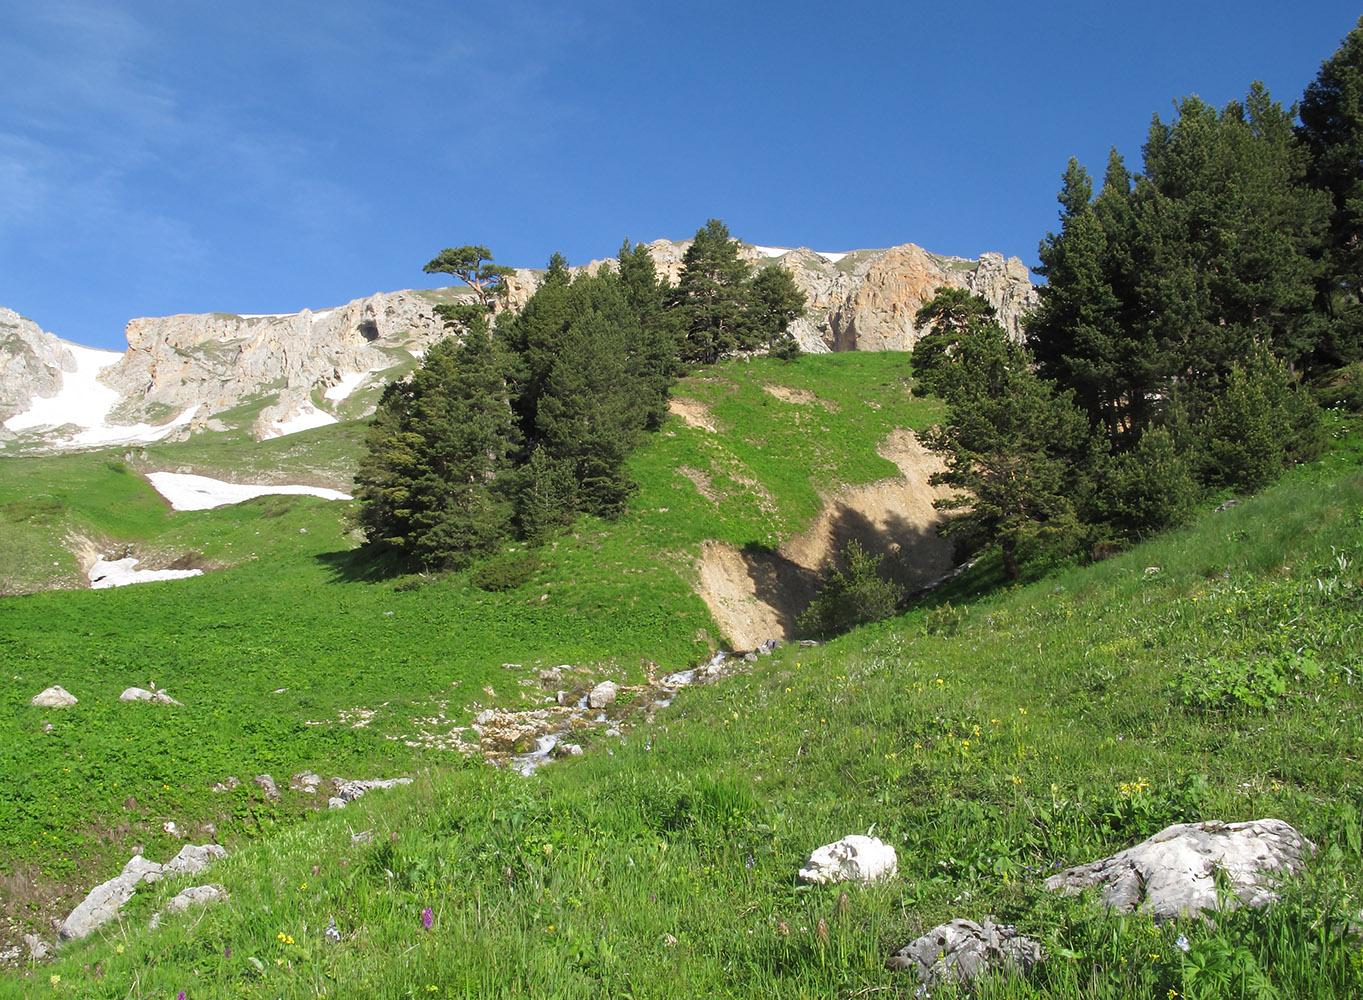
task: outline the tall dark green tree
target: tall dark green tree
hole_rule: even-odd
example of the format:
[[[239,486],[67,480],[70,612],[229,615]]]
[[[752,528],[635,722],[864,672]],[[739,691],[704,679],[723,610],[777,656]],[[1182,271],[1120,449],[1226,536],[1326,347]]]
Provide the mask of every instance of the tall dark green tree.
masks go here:
[[[415,563],[428,568],[457,569],[492,551],[508,529],[512,506],[498,489],[498,476],[506,469],[515,439],[513,415],[495,345],[476,322],[461,343],[450,337],[433,346],[410,378],[387,387],[366,440],[368,450],[356,475],[361,524],[370,542],[395,549]]]
[[[632,245],[626,238],[619,252],[618,259],[621,287],[627,306],[637,323],[638,336],[628,348],[630,374],[642,387],[647,400],[645,426],[650,430],[659,429],[666,418],[669,396],[680,370],[678,317],[666,309],[668,286],[658,275],[653,259],[646,244]]]
[[[981,308],[971,314],[959,308],[959,295],[941,288],[938,298],[924,305],[924,316],[939,312],[962,317],[947,349],[937,352],[929,367],[929,384],[947,401],[947,419],[924,436],[926,447],[942,456],[947,468],[931,478],[934,483],[955,487],[958,495],[934,502],[937,508],[954,512],[944,524],[943,533],[960,539],[969,549],[997,543],[1009,578],[1020,576],[1020,561],[1033,551],[1074,545],[1080,537],[1080,510],[1091,488],[1086,469],[1090,442],[1088,421],[1067,393],[1056,396],[1051,384],[1035,376],[1027,353]]]
[[[549,462],[571,471],[577,484],[576,508],[608,518],[619,517],[635,486],[626,473],[624,462],[643,434],[653,400],[651,387],[640,377],[630,349],[641,341],[641,332],[618,275],[604,270],[593,277],[579,277],[569,288],[569,320],[557,339],[554,360],[537,405],[533,436]]]
[[[1363,17],[1330,59],[1326,60],[1301,100],[1299,135],[1309,155],[1308,181],[1329,194],[1331,209],[1324,270],[1318,283],[1318,305],[1328,324],[1318,349],[1322,363],[1341,364],[1363,359]]]
[[[1154,325],[1161,348],[1179,361],[1179,381],[1196,392],[1214,393],[1233,362],[1254,342],[1264,343],[1291,365],[1304,361],[1312,353],[1318,253],[1328,210],[1325,200],[1305,183],[1307,157],[1293,134],[1291,112],[1272,100],[1262,84],[1255,83],[1244,102],[1231,102],[1219,113],[1193,96],[1180,101],[1174,122],[1153,121],[1145,149],[1145,174],[1137,183],[1137,242],[1142,252],[1141,308]]]
[[[1119,262],[1111,247],[1114,237],[1091,202],[1093,188],[1085,169],[1071,157],[1058,198],[1062,205],[1061,234],[1048,234],[1039,251],[1041,265],[1037,270],[1049,281],[1038,289],[1040,306],[1026,321],[1027,342],[1042,375],[1073,389],[1077,401],[1095,426],[1102,426],[1113,443],[1125,428],[1124,420],[1131,389],[1126,383],[1126,334],[1121,325],[1122,304],[1114,288],[1114,272]],[[1119,200],[1117,169],[1125,173],[1119,162],[1110,166],[1112,192],[1108,201]]]
[[[774,263],[762,269],[753,278],[750,284],[747,317],[750,337],[766,345],[769,353],[780,356],[798,355],[800,349],[788,331],[790,323],[805,314],[806,296],[797,286],[790,271]]]
[[[738,244],[731,239],[727,228],[719,219],[711,219],[696,234],[692,244],[685,252],[678,285],[672,290],[671,303],[677,314],[682,338],[681,353],[683,360],[711,364],[729,351],[751,348],[756,345],[746,316],[747,288],[751,267],[740,257]]]

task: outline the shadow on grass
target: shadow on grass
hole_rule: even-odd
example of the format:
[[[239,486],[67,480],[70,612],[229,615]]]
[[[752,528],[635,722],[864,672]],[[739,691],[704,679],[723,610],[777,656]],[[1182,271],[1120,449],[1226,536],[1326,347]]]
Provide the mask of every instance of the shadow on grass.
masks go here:
[[[330,571],[332,582],[382,582],[412,573],[410,565],[403,561],[396,552],[366,544],[354,549],[317,554],[316,559]]]

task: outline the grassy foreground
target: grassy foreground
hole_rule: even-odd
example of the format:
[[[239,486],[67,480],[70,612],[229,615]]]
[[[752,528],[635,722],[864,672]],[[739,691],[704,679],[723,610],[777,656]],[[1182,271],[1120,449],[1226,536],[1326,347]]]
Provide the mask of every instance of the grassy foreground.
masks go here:
[[[341,813],[316,815],[237,849],[210,873],[229,899],[145,931],[146,918],[184,884],[147,887],[97,940],[63,948],[57,961],[0,981],[0,996],[185,997],[887,997],[919,995],[916,983],[882,968],[886,955],[942,919],[996,915],[1042,941],[1050,958],[1030,980],[997,978],[976,991],[990,997],[1346,997],[1363,995],[1363,941],[1346,927],[1363,909],[1363,635],[1363,476],[1351,461],[1304,468],[1261,496],[1114,559],[967,604],[922,609],[816,649],[785,648],[741,677],[685,691],[655,719],[527,779],[471,762],[432,767],[412,788],[372,794]],[[1286,886],[1276,909],[1163,926],[1043,892],[1039,880],[1054,867],[1098,858],[1181,820],[1270,817],[1292,822],[1318,845],[1307,874]],[[799,888],[793,875],[810,849],[848,833],[872,830],[899,850],[899,878],[870,888]],[[176,681],[189,684],[195,660],[186,655]],[[285,626],[260,645],[291,641]],[[307,599],[335,601],[327,587]],[[333,919],[341,940],[323,934]]]
[[[139,473],[153,467],[222,477],[345,486],[336,470],[353,467],[358,427],[341,425],[253,445],[234,434],[107,452],[0,461],[0,579],[16,589],[73,581],[80,573],[67,539],[79,535],[107,553],[129,546],[150,565],[173,563],[206,567],[202,578],[103,591],[48,591],[0,599],[0,874],[0,948],[23,932],[42,932],[139,849],[155,859],[172,855],[180,843],[162,829],[171,820],[199,841],[214,836],[230,848],[284,828],[318,806],[312,797],[288,793],[272,802],[249,779],[268,772],[283,786],[302,769],[352,778],[385,778],[448,766],[477,740],[463,728],[483,707],[528,708],[554,694],[536,683],[540,669],[570,663],[570,688],[607,678],[636,683],[651,666],[664,673],[707,660],[723,639],[688,583],[703,539],[766,543],[804,528],[833,488],[895,474],[875,448],[892,427],[922,427],[933,411],[907,393],[907,357],[850,354],[782,364],[761,360],[715,367],[679,387],[705,426],[674,418],[635,455],[632,471],[642,486],[626,518],[612,525],[589,520],[538,555],[538,567],[524,586],[495,594],[479,589],[468,577],[385,576],[357,555],[350,505],[299,497],[270,497],[206,512],[172,512]],[[184,708],[120,703],[120,690],[155,684],[186,704]],[[33,694],[60,683],[81,700],[59,714],[28,707]],[[208,791],[231,776],[243,782],[228,794]]]

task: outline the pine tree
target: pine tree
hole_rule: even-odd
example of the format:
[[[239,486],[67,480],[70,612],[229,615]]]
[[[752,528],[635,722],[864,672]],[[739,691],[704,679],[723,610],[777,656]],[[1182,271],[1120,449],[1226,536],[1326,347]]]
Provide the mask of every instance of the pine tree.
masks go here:
[[[730,238],[728,229],[720,220],[712,219],[696,233],[693,244],[685,251],[679,283],[672,291],[671,304],[680,318],[682,360],[711,364],[727,352],[755,347],[745,316],[747,302],[746,287],[751,267],[739,256],[738,244]]]
[[[1124,428],[1125,411],[1130,398],[1125,381],[1125,333],[1120,322],[1122,305],[1113,286],[1116,261],[1104,219],[1090,202],[1092,187],[1085,169],[1071,157],[1059,198],[1063,208],[1061,234],[1049,234],[1040,246],[1040,273],[1049,280],[1039,288],[1040,306],[1026,321],[1027,343],[1043,376],[1071,388],[1093,425],[1102,427],[1114,444]],[[1117,200],[1125,172],[1118,159],[1110,164],[1104,191],[1109,202]]]
[[[637,322],[628,305],[618,276],[604,270],[593,278],[579,278],[570,288],[570,310],[572,317],[557,340],[554,362],[537,405],[535,435],[550,461],[571,468],[577,482],[578,509],[605,517],[619,517],[636,485],[625,474],[625,460],[642,435],[652,399],[648,387],[633,376],[629,349],[640,337]]]
[[[1052,385],[1033,374],[1029,357],[994,320],[981,321],[978,316],[965,318],[948,351],[943,352],[930,381],[947,403],[948,419],[925,435],[925,445],[945,459],[946,468],[930,481],[961,490],[956,496],[934,502],[939,509],[956,512],[943,524],[943,534],[957,536],[969,548],[998,544],[1009,578],[1020,576],[1020,562],[1034,548],[1064,547],[1076,543],[1080,533],[1079,511],[1091,488],[1085,474],[1090,443],[1087,420],[1068,394],[1054,396]],[[945,288],[938,293],[948,304],[959,296],[947,297]],[[924,305],[924,310],[938,310],[937,300]]]
[[[1309,154],[1308,181],[1329,194],[1331,211],[1326,249],[1326,266],[1318,284],[1318,305],[1328,324],[1320,346],[1321,361],[1337,365],[1363,359],[1363,17],[1330,59],[1324,62],[1315,80],[1305,91],[1300,108],[1301,123],[1298,133]]]
[[[645,427],[651,431],[660,428],[667,415],[670,392],[680,371],[678,356],[679,340],[676,314],[666,310],[667,285],[659,277],[647,246],[642,244],[632,246],[627,238],[619,251],[620,282],[627,306],[637,323],[637,338],[628,346],[630,375],[642,386],[646,399]]]
[[[750,335],[755,341],[765,344],[770,354],[780,356],[793,356],[788,345],[795,345],[794,355],[798,355],[799,349],[788,329],[790,323],[805,314],[806,296],[797,286],[791,273],[781,266],[774,264],[762,269],[752,280],[749,287],[748,324]]]
[[[368,451],[356,473],[361,523],[369,542],[395,548],[416,563],[428,568],[457,569],[492,551],[508,530],[511,506],[497,489],[497,477],[505,468],[515,439],[512,412],[495,345],[476,322],[460,345],[451,337],[434,345],[409,379],[387,388],[366,440]]]

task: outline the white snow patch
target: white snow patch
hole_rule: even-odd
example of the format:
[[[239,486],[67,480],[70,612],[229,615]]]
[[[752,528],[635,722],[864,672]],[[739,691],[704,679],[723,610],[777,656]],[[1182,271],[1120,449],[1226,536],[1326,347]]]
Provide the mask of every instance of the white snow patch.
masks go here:
[[[108,561],[100,557],[87,573],[92,589],[105,589],[134,584],[185,578],[202,575],[201,569],[178,570],[138,570],[134,568],[140,560],[129,557],[120,560]]]
[[[767,258],[779,258],[791,252],[793,248],[755,246],[752,248]],[[830,252],[812,251],[817,255],[830,263],[834,263],[846,256],[849,252]]]
[[[82,428],[80,432],[56,443],[77,446],[155,442],[192,419],[195,408],[186,409],[168,423],[156,425],[141,423],[129,426],[109,425],[106,419],[121,398],[116,390],[100,382],[98,377],[102,371],[116,364],[123,356],[122,352],[106,351],[63,342],[63,347],[75,361],[75,371],[62,373],[62,386],[55,396],[47,398],[34,397],[29,410],[11,417],[4,422],[5,429],[16,432],[37,428],[73,425]]]
[[[338,418],[305,402],[295,415],[284,420],[276,420],[272,422],[267,437],[283,436],[336,423]]]
[[[296,485],[271,485],[237,484],[197,475],[165,472],[147,474],[148,481],[177,511],[204,510],[242,502],[264,495],[309,495],[331,500],[350,500],[352,496],[333,489]]]
[[[304,312],[309,310],[300,310],[295,312],[289,313],[257,314],[232,314],[237,316],[242,319],[277,319],[288,318],[299,316]],[[334,307],[321,310],[315,312],[311,312],[311,318],[314,322],[326,316],[335,311]]]
[[[370,374],[382,368],[372,368],[366,371],[348,374],[340,379],[338,383],[326,389],[324,393],[324,398],[334,402],[341,402],[348,398]]]

